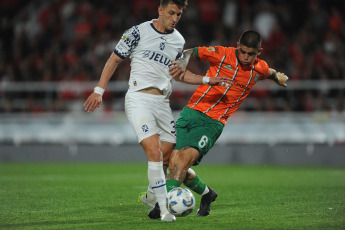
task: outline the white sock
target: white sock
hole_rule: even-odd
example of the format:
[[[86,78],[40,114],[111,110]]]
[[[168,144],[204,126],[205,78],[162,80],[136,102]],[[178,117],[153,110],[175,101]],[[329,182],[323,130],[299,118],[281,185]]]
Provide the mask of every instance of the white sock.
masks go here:
[[[149,185],[152,189],[155,195],[157,201],[160,207],[161,213],[163,214],[169,211],[167,209],[166,206],[166,199],[167,195],[166,184],[165,176],[163,170],[163,162],[156,162],[148,161],[148,173]]]
[[[150,185],[149,187],[148,185],[147,192],[147,198],[150,200],[154,199],[155,201],[155,195],[153,190]],[[166,178],[168,174],[168,166],[163,165],[163,169],[165,177]]]
[[[155,200],[155,195],[153,189],[152,190],[151,186],[148,186],[147,190],[147,194],[146,194],[148,199],[151,200]]]
[[[208,187],[206,185],[204,192],[200,195],[202,196],[208,193],[209,191]]]

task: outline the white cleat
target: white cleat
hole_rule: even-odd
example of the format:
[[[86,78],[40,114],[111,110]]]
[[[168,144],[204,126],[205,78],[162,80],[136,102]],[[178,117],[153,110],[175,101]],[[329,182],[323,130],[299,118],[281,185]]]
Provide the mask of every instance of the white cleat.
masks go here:
[[[161,216],[161,220],[164,221],[176,221],[176,217],[170,213],[165,213],[167,214],[162,214]]]
[[[156,203],[155,199],[149,199],[146,194],[146,192],[144,193],[142,193],[138,196],[140,196],[139,198],[141,202],[152,209],[155,207],[155,203]]]

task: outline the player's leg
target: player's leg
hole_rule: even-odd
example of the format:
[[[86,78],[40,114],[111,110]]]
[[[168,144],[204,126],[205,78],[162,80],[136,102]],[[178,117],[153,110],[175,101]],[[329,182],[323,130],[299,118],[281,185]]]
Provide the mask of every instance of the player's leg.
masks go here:
[[[163,155],[161,151],[161,144],[159,139],[158,134],[152,136],[145,139],[140,143],[142,146],[149,160],[148,165],[148,171],[149,185],[153,191],[155,195],[156,200],[160,208],[161,212],[155,215],[151,215],[150,218],[156,219],[156,218],[169,216],[173,221],[173,217],[169,215],[169,213],[166,207],[166,198],[167,194],[166,187],[166,182],[164,173],[163,168]]]
[[[201,200],[199,208],[196,215],[199,216],[208,216],[210,212],[210,209],[211,203],[215,201],[218,195],[213,189],[206,185],[196,173],[191,169],[189,169],[187,173],[186,178],[184,182],[185,186],[189,187],[192,190],[200,195],[201,195]]]
[[[189,188],[202,196],[200,207],[197,213],[198,216],[204,216],[209,215],[210,207],[211,203],[216,199],[217,195],[215,191],[206,185],[194,171],[188,168],[192,165],[198,165],[201,160],[212,147],[222,132],[224,126],[219,121],[214,120],[200,112],[186,107],[181,113],[176,125],[177,133],[177,140],[176,145],[169,162],[171,172],[168,176],[167,181],[167,189],[169,192],[172,187],[179,186],[182,182]]]
[[[168,174],[167,181],[167,190],[169,191],[174,188],[176,187],[180,187],[180,186],[184,181],[186,177],[188,170],[199,157],[199,151],[194,148],[190,147],[185,147],[179,150],[173,150],[169,163],[170,173]]]
[[[209,192],[209,190],[205,183],[201,179],[190,166],[199,158],[199,151],[194,148],[183,147],[184,150],[178,151],[174,149],[170,162],[171,172],[167,178],[167,192],[168,192],[175,187],[179,187],[182,183],[193,191],[199,194],[199,195],[203,195]],[[190,159],[186,159],[186,156],[191,158]],[[186,164],[186,160],[190,162]],[[188,167],[190,168],[185,168]]]
[[[163,154],[163,169],[165,176],[166,177],[168,173],[168,165],[170,156],[175,143],[167,142],[161,142],[161,150]],[[152,209],[153,209],[156,203],[155,195],[151,187],[152,186],[148,186],[147,191],[139,194],[138,201],[141,202],[146,205]]]
[[[163,164],[168,167],[169,158],[176,141],[175,122],[172,113],[171,109],[168,103],[163,103],[159,105],[159,109],[155,110],[155,114],[158,130],[159,138],[161,142],[161,149],[163,157]],[[156,217],[160,214],[163,221],[167,216],[169,219],[169,215],[165,214],[166,206],[162,209],[161,205],[157,205],[157,202],[155,208],[150,211],[149,216],[152,217]],[[165,197],[166,200],[166,194]],[[158,200],[157,201],[159,204]]]
[[[168,214],[167,217],[161,220],[172,221],[176,218],[168,212],[165,205],[167,192],[166,193],[165,177],[163,169],[163,155],[161,149],[161,143],[158,135],[159,131],[154,113],[157,108],[154,105],[160,102],[160,98],[155,95],[148,95],[141,93],[127,93],[126,98],[126,104],[125,108],[128,119],[135,131],[139,142],[143,148],[148,160],[148,175],[149,185],[155,195],[155,199],[158,203],[162,210],[162,215]],[[155,219],[160,217],[159,214]]]
[[[166,178],[168,174],[169,164],[169,160],[173,149],[175,145],[175,141],[174,143],[163,141],[161,141],[161,150],[163,154],[163,167]]]

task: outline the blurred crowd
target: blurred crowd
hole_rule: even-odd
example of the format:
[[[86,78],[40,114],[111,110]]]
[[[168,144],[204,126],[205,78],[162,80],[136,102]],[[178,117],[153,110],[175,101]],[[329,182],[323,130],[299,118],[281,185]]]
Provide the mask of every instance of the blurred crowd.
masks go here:
[[[157,8],[160,0],[33,0],[0,0],[0,112],[53,112],[68,111],[73,101],[84,101],[92,89],[78,93],[71,87],[58,90],[37,89],[36,91],[14,91],[6,90],[6,85],[10,83],[37,82],[65,82],[78,83],[98,80],[105,63],[124,31],[132,26],[158,17]],[[263,52],[260,58],[265,59],[269,66],[287,74],[290,78],[289,83],[310,80],[310,87],[269,91],[268,89],[254,91],[240,109],[248,111],[294,111],[298,112],[327,111],[345,112],[345,86],[329,87],[321,91],[318,85],[330,82],[345,82],[345,0],[297,0],[293,1],[275,0],[189,0],[189,4],[182,16],[177,28],[185,38],[186,42],[185,48],[214,45],[235,46],[240,34],[247,29],[254,29],[261,33],[263,40]],[[104,96],[104,107],[109,111],[120,109],[126,89],[116,91],[108,91]],[[183,108],[192,92],[175,89],[171,99],[172,108],[177,110]],[[111,80],[128,81],[131,64],[127,58],[119,67]],[[208,67],[207,63],[192,61],[188,68],[195,73],[204,74]]]

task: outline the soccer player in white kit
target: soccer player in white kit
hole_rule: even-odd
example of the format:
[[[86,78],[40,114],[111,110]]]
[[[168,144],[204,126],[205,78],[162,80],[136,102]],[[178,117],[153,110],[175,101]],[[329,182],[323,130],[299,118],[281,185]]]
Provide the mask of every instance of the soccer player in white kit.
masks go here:
[[[158,10],[159,15],[158,19],[151,20],[131,28],[125,32],[107,61],[103,70],[98,84],[93,93],[89,96],[84,104],[85,110],[91,112],[100,107],[103,93],[108,82],[119,64],[128,56],[131,58],[131,69],[129,83],[129,88],[125,98],[125,109],[128,119],[135,131],[138,140],[147,155],[148,161],[148,168],[149,190],[153,191],[154,197],[158,203],[160,208],[160,217],[162,221],[174,221],[177,219],[166,208],[166,197],[167,193],[165,183],[165,177],[163,167],[163,161],[167,164],[176,140],[175,123],[169,103],[169,99],[172,89],[171,83],[172,79],[168,72],[172,62],[182,57],[185,40],[175,27],[187,5],[187,0],[161,0]],[[194,75],[193,78],[187,79],[184,82],[192,84],[205,84],[216,85],[222,83],[222,78],[215,79]]]

